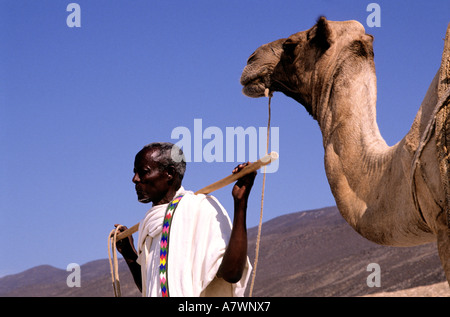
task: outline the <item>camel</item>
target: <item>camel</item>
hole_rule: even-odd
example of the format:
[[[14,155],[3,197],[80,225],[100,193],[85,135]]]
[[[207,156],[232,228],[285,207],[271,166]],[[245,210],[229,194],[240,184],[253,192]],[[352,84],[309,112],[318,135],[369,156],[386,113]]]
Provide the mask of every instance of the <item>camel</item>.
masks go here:
[[[330,21],[321,16],[312,28],[261,46],[249,57],[241,77],[244,95],[255,98],[267,96],[267,92],[281,92],[301,104],[318,123],[323,137],[325,171],[333,195],[340,213],[350,226],[367,239],[381,245],[404,247],[418,245],[436,241],[439,255],[447,280],[450,285],[450,232],[447,218],[448,202],[442,179],[448,182],[449,174],[441,175],[435,134],[429,127],[430,120],[434,116],[440,87],[440,74],[439,70],[430,85],[410,130],[404,138],[393,146],[388,146],[380,133],[376,120],[376,107],[377,91],[373,47],[373,36],[366,34],[364,27],[358,21]],[[423,142],[425,133],[429,133],[429,141]],[[450,138],[448,132],[444,137]]]

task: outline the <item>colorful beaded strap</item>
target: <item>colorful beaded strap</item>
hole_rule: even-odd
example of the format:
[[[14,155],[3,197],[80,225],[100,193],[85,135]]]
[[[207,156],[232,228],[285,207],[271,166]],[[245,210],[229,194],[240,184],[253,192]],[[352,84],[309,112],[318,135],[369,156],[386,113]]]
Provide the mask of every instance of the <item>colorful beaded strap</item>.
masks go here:
[[[171,202],[169,204],[164,218],[162,232],[160,246],[160,264],[159,268],[161,289],[162,297],[169,297],[168,282],[168,277],[167,273],[168,269],[168,253],[169,241],[170,227],[173,217],[175,210],[183,195],[180,195]]]

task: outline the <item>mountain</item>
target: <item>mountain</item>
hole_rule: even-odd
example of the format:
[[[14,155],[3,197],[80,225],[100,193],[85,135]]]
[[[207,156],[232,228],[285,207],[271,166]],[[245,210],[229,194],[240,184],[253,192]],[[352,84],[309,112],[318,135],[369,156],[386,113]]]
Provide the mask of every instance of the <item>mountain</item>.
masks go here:
[[[312,297],[323,296],[373,296],[377,294],[398,294],[402,291],[413,288],[423,290],[425,286],[441,283],[439,295],[450,294],[450,288],[441,285],[445,278],[439,259],[436,246],[432,243],[414,247],[398,248],[377,245],[361,237],[343,220],[336,207],[330,207],[284,215],[263,223],[259,255],[253,292],[253,296],[269,297],[296,296]],[[72,297],[79,296],[92,297],[113,296],[108,259],[101,259],[81,265],[81,287],[68,287],[66,283],[69,272],[46,265],[32,268],[21,273],[0,278],[0,296],[59,296]],[[119,266],[120,283],[123,296],[140,296],[125,263],[121,259]],[[373,271],[366,268],[372,263],[378,264],[380,269],[380,287],[369,287],[366,280]],[[253,264],[257,232],[257,228],[248,229],[249,246],[249,256]],[[252,280],[248,284],[247,295]]]
[[[361,296],[382,292],[389,292],[446,281],[437,252],[437,248],[434,243],[413,247],[401,248],[381,246],[367,240],[355,232],[345,221],[335,206],[306,212],[300,212],[281,216],[263,224],[260,246],[260,252],[255,281],[253,296]],[[367,280],[372,271],[366,271],[370,263],[377,263],[380,267],[381,287],[368,287]],[[249,234],[249,246],[255,246],[256,233],[253,229]],[[254,258],[254,247],[249,247],[249,257]]]
[[[81,283],[80,287],[68,287],[66,281],[70,272],[47,265],[38,266],[17,274],[6,276],[0,279],[0,296],[5,297],[102,297],[113,296],[113,290],[112,286],[109,262],[106,258],[89,262],[81,266]],[[121,259],[119,262],[119,273],[122,296],[141,296],[133,281],[125,262]]]

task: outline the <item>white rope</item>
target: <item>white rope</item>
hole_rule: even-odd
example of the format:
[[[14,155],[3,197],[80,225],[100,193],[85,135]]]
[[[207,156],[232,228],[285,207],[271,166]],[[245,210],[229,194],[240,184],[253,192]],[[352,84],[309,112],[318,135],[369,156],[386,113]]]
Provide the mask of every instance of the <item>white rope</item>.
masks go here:
[[[259,255],[260,242],[262,226],[263,213],[264,195],[265,188],[266,172],[266,166],[264,166],[264,171],[262,187],[261,201],[260,214],[257,237],[255,251],[255,256],[253,268],[252,277],[249,294],[249,297],[252,297],[258,261]],[[268,153],[269,149],[270,132],[271,112],[271,101],[272,95],[268,89],[265,89],[265,95],[269,98],[268,105],[268,116],[267,133],[266,154]]]

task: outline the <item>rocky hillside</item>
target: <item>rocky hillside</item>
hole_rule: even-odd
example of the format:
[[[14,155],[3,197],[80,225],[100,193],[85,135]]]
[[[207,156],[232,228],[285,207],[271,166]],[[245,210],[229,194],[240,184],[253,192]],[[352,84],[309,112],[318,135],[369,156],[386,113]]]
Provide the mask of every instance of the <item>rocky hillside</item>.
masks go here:
[[[362,296],[375,293],[397,291],[446,281],[441,267],[435,244],[428,244],[415,247],[399,248],[380,246],[361,237],[341,217],[336,207],[322,209],[285,215],[274,219],[263,224],[260,251],[253,296]],[[369,263],[378,263],[381,271],[380,287],[368,287],[367,280],[372,271],[366,271]],[[254,254],[255,234],[253,230],[250,235],[250,257]]]

